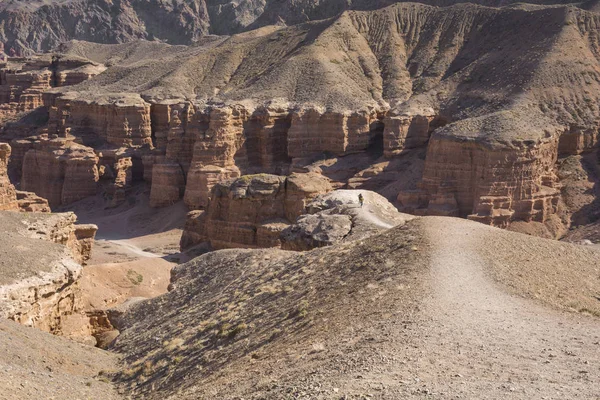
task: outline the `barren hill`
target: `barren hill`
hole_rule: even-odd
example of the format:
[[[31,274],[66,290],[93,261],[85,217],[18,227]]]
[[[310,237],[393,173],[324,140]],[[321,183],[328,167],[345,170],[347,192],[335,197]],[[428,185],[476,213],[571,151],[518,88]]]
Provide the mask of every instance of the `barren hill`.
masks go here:
[[[220,35],[237,33],[272,24],[285,24],[289,25],[332,17],[348,9],[374,9],[395,3],[395,0],[329,0],[325,1],[307,0],[282,1],[264,0],[223,1],[219,0],[126,0],[115,2],[104,0],[16,0],[0,4],[0,39],[5,45],[6,51],[13,49],[20,53],[35,51],[48,51],[62,42],[74,39],[103,43],[123,43],[136,39],[159,40],[174,44],[191,44],[203,37],[212,34]],[[445,6],[460,2],[459,0],[425,0],[429,4]],[[477,3],[493,6],[507,5],[514,1],[482,0]],[[568,3],[568,1],[541,0],[532,2],[549,4]],[[586,2],[582,6],[593,10],[595,2]]]
[[[100,398],[108,400],[114,400],[122,398],[102,373],[115,370],[118,365],[118,359],[115,355],[34,329],[22,326],[15,322],[0,319],[0,384],[0,400],[28,400],[62,398]]]
[[[116,378],[124,387],[145,398],[362,398],[426,398],[430,396],[480,398],[525,398],[551,396],[592,398],[600,372],[594,366],[598,364],[599,291],[600,252],[594,249],[524,236],[471,222],[451,218],[423,217],[369,239],[303,253],[292,253],[273,250],[225,250],[207,254],[173,270],[173,290],[164,296],[132,306],[113,348],[125,356],[126,367]]]

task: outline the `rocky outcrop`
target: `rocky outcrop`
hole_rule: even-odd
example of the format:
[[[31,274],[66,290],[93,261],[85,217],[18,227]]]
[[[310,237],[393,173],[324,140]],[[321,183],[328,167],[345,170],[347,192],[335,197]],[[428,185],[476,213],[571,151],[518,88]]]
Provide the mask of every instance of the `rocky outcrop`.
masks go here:
[[[82,263],[89,259],[94,237],[97,229],[96,225],[75,225],[76,217],[73,213],[55,214],[31,214],[0,212],[0,250],[2,254],[0,286],[0,313],[3,318],[9,318],[21,323],[54,333],[60,333],[63,320],[78,309],[76,291],[74,285],[82,273]]]
[[[318,195],[330,191],[331,187],[326,178],[316,174],[293,174],[288,177],[264,174],[244,176],[238,179],[215,185],[212,191],[211,199],[206,211],[188,213],[188,218],[181,242],[182,249],[207,240],[214,249],[238,247],[254,248],[261,247],[280,247],[279,233],[302,214],[308,201]]]
[[[318,196],[306,206],[306,213],[298,218],[296,222],[281,232],[281,248],[285,250],[304,251],[319,247],[329,246],[344,241],[352,241],[366,238],[396,226],[400,226],[414,217],[406,214],[399,213],[395,207],[382,196],[374,192],[363,190],[337,190]],[[363,195],[364,203],[362,207],[359,203],[358,195]]]
[[[11,146],[5,143],[0,143],[0,210],[7,210],[29,212],[50,212],[50,208],[47,200],[31,192],[15,190],[15,188],[10,181],[8,174],[8,165],[11,154]]]
[[[15,188],[11,183],[8,176],[8,164],[11,153],[11,147],[5,143],[0,143],[0,210],[14,210],[18,209],[17,195]]]
[[[51,210],[48,201],[32,192],[28,192],[16,190],[18,206],[20,211],[27,212],[34,212],[38,213],[51,212]]]
[[[161,163],[152,166],[152,183],[150,197],[150,207],[162,207],[171,205],[180,200],[184,193],[185,189],[185,181],[184,172],[180,164],[174,163]]]
[[[427,110],[421,115],[402,114],[398,115],[391,112],[387,114],[384,120],[383,146],[385,157],[391,157],[400,154],[405,151],[421,147],[426,145],[433,130],[443,124],[443,118],[437,116],[434,110]]]
[[[19,113],[33,110],[43,105],[43,93],[50,88],[78,84],[104,71],[107,68],[84,59],[79,59],[55,57],[48,55],[25,58],[9,57],[0,67],[0,119]]]
[[[59,95],[48,91],[44,96],[44,104],[49,110],[48,133],[65,137],[69,134],[81,138],[81,142],[93,145],[99,145],[104,142],[118,146],[139,146],[151,143],[151,133],[150,104],[146,103],[139,95],[131,94],[124,94],[100,96],[81,96],[75,92],[64,92]]]
[[[516,146],[500,145],[489,145],[476,141],[462,141],[442,135],[432,137],[429,143],[424,173],[418,190],[400,193],[398,199],[403,211],[416,214],[460,216],[504,228],[512,220],[544,222],[549,216],[557,211],[560,192],[556,187],[557,179],[554,173],[554,166],[556,162],[558,139],[554,137],[538,143],[520,144]]]
[[[71,252],[71,256],[77,263],[84,264],[91,256],[91,252],[93,243],[98,226],[91,224],[85,224],[81,225],[75,224],[77,217],[73,212],[67,213],[39,214],[29,214],[23,223],[26,229],[26,235],[33,238],[40,239],[60,244],[66,246]]]
[[[105,198],[109,201],[109,207],[116,207],[124,202],[126,198],[127,191],[131,186],[135,178],[140,181],[143,177],[143,167],[141,164],[141,156],[136,153],[135,149],[119,148],[118,149],[104,150],[98,153],[99,159],[99,172],[100,180],[103,185]],[[134,168],[134,160],[138,168]]]
[[[33,192],[47,199],[52,208],[64,204],[69,204],[76,201],[96,194],[99,175],[97,166],[99,159],[92,148],[80,145],[67,138],[58,138],[54,139],[43,139],[35,143],[34,148],[26,153],[23,162],[23,169],[21,183],[21,189]]]

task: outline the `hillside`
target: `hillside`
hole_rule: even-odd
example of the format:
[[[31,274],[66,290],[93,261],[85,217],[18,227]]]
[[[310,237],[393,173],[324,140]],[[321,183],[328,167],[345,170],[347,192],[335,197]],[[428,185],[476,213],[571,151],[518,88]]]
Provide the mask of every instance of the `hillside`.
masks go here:
[[[191,44],[208,35],[225,35],[243,32],[267,25],[278,24],[289,25],[332,17],[348,9],[374,9],[395,3],[395,0],[329,0],[325,1],[307,0],[282,1],[274,0],[253,0],[233,1],[211,0],[124,0],[116,2],[105,0],[15,0],[0,4],[0,40],[4,43],[7,53],[12,49],[21,54],[50,50],[62,42],[75,39],[101,43],[125,43],[136,39],[157,40],[173,44]],[[460,2],[456,0],[426,0],[429,4],[445,6]],[[498,6],[513,3],[496,0],[483,0],[478,3],[490,6]],[[546,4],[568,3],[567,1],[541,0]],[[595,2],[587,2],[582,6],[594,9]]]
[[[16,322],[0,319],[0,385],[0,400],[26,400],[64,398],[100,398],[108,400],[116,400],[122,398],[103,374],[118,369],[118,359],[115,355],[34,329],[20,325]]]
[[[426,398],[432,396],[453,397],[524,398],[554,396],[557,392],[566,398],[593,398],[594,383],[598,378],[598,335],[600,253],[595,249],[525,236],[458,219],[424,217],[365,240],[301,253],[291,253],[274,250],[227,250],[210,253],[175,268],[172,279],[173,290],[165,295],[133,306],[125,317],[124,329],[112,348],[124,355],[125,369],[115,376],[122,386],[145,398],[199,399],[208,398],[362,398]]]

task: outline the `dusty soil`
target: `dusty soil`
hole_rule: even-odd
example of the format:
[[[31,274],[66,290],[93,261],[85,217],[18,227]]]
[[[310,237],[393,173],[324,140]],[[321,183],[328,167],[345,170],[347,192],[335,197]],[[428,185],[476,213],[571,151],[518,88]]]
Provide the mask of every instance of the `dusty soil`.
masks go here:
[[[5,400],[72,399],[100,399],[114,400],[122,398],[117,393],[104,374],[118,369],[118,357],[113,354],[30,328],[18,324],[14,322],[0,319],[0,399]]]
[[[70,254],[64,246],[44,240],[32,238],[28,231],[28,226],[23,223],[23,213],[4,211],[0,213],[0,271],[0,285],[6,285],[27,278],[37,276],[42,273],[51,271],[55,265],[66,259],[70,258]],[[30,214],[29,219],[34,220],[38,219],[43,221],[47,217],[43,214]]]
[[[364,398],[597,398],[595,383],[600,379],[600,300],[600,252],[591,248],[541,239],[452,218],[423,217],[369,239],[298,254],[272,250],[229,250],[210,253],[174,269],[174,291],[134,307],[127,316],[127,326],[113,347],[125,357],[125,369],[114,378],[137,397],[182,399],[243,398],[359,399]]]
[[[142,184],[132,189],[127,202],[116,208],[107,208],[105,201],[100,195],[70,205],[68,209],[77,213],[80,222],[97,224],[99,228],[90,260],[84,269],[83,275],[77,284],[77,296],[81,314],[68,319],[63,328],[63,333],[75,339],[93,343],[92,339],[86,336],[88,331],[82,325],[93,323],[86,315],[93,314],[118,306],[130,298],[150,298],[166,293],[170,278],[170,271],[179,261],[187,261],[190,257],[179,253],[179,243],[186,210],[182,202],[163,209],[153,209],[149,207],[147,188]],[[102,331],[108,327],[101,326]]]

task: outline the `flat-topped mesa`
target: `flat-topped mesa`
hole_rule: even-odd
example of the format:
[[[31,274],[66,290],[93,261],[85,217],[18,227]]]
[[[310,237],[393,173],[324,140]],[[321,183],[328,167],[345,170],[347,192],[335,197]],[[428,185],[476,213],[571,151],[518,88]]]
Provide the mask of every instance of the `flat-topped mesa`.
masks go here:
[[[307,203],[316,196],[330,191],[331,187],[327,179],[317,174],[293,174],[287,177],[265,174],[243,176],[234,180],[216,184],[213,188],[209,204],[205,212],[195,211],[190,213],[182,236],[181,245],[183,249],[202,242],[209,242],[214,249],[239,247],[248,248],[278,247],[282,244],[279,237],[281,232],[303,214]]]
[[[8,164],[11,153],[11,147],[6,143],[0,143],[0,210],[17,210],[18,208],[17,196],[15,188],[10,182],[8,174]]]
[[[54,139],[43,139],[36,142],[34,148],[28,151],[24,156],[21,187],[25,190],[34,192],[38,195],[48,199],[50,206],[54,208],[60,205],[71,203],[96,194],[99,177],[97,165],[99,160],[93,149],[74,143],[71,139],[58,138]]]
[[[91,96],[92,100],[73,92],[59,93],[48,92],[44,94],[44,103],[49,109],[48,133],[65,137],[71,135],[81,138],[82,142],[91,145],[98,145],[103,141],[113,145],[122,146],[139,146],[152,144],[152,135],[150,115],[150,104],[145,102],[139,95],[131,94],[119,94],[114,97],[108,96]]]
[[[547,138],[536,143],[521,142],[518,146],[496,144],[492,145],[474,140],[463,140],[443,135],[434,135],[429,143],[423,176],[418,190],[399,193],[398,198],[402,211],[416,214],[461,216],[495,226],[506,227],[510,221],[517,220],[544,222],[557,211],[560,192],[556,187],[557,178],[554,174],[554,168],[557,158],[558,137]]]

